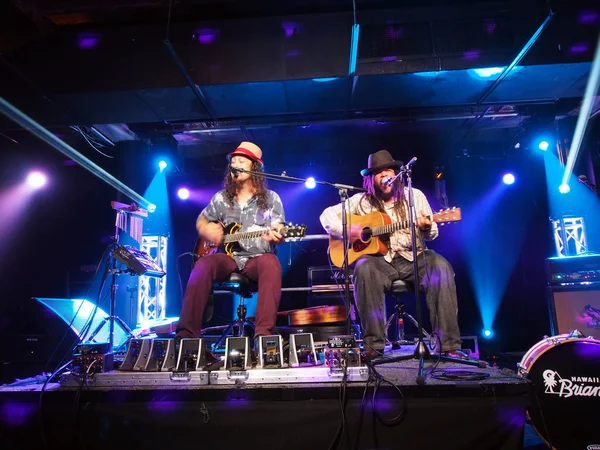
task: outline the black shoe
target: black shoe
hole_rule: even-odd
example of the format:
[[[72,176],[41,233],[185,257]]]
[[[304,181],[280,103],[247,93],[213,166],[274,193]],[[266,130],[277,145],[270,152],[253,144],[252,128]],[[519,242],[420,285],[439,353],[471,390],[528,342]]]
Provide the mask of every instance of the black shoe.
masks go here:
[[[362,355],[365,360],[373,360],[384,356],[384,349],[371,348],[367,348],[363,353]]]

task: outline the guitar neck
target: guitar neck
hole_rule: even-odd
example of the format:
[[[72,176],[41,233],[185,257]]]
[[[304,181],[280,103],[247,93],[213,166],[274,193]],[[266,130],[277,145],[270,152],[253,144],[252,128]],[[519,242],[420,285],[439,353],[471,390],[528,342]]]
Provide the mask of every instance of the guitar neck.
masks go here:
[[[410,224],[409,220],[404,220],[406,221],[402,221],[389,224],[373,228],[372,229],[372,235],[375,236],[390,234],[396,231],[410,228]],[[431,216],[428,216],[430,220],[431,220]]]
[[[271,230],[268,228],[263,229],[245,232],[240,232],[232,234],[226,235],[223,240],[224,243],[228,243],[258,238],[262,236],[265,232]],[[283,228],[281,232],[283,235],[287,230],[287,228]]]

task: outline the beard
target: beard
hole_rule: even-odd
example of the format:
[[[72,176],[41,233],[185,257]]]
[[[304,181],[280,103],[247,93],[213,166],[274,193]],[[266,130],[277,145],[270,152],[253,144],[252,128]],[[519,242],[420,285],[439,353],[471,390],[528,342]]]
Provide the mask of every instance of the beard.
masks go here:
[[[393,189],[392,189],[388,192],[384,192],[379,184],[374,184],[375,192],[376,197],[385,202],[389,201],[394,195]]]

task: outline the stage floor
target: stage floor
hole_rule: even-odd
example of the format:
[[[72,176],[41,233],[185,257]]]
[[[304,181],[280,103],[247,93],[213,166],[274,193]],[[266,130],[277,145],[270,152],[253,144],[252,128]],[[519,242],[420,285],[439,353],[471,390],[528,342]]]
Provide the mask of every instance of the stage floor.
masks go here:
[[[375,369],[385,380],[404,389],[419,388],[419,391],[443,391],[445,395],[458,389],[462,393],[471,388],[481,390],[490,385],[503,391],[525,394],[528,390],[528,382],[511,370],[494,367],[481,368],[454,362],[439,361],[434,357],[425,362],[425,386],[417,386],[418,360],[412,359],[375,365]],[[330,371],[323,366],[315,367],[284,369],[262,369],[260,373],[274,374],[268,378],[260,377],[267,380],[277,380],[277,374],[283,374],[277,382],[262,382],[254,377],[245,380],[240,376],[229,385],[208,376],[204,383],[197,377],[192,377],[191,382],[169,381],[168,372],[121,372],[115,371],[110,374],[119,375],[120,381],[109,386],[104,383],[96,383],[90,382],[83,386],[83,390],[123,390],[200,389],[204,390],[219,389],[230,389],[232,384],[238,389],[258,389],[277,388],[283,386],[287,388],[324,388],[339,387],[341,377],[326,377],[329,381],[323,382],[300,381],[295,383],[288,375],[296,373],[309,374],[314,372],[316,379],[323,378],[319,375]],[[0,386],[0,394],[10,392],[40,392],[45,378],[39,376],[6,385]],[[368,367],[363,367],[358,374],[358,368],[353,368],[348,378],[348,386],[365,387],[368,376]],[[413,355],[414,345],[407,345],[398,350],[390,350],[377,362],[403,355]],[[57,382],[48,383],[44,391],[71,391],[79,387],[63,381],[62,385]],[[139,381],[124,383],[121,379],[125,377]],[[212,372],[221,374],[228,373],[225,369]],[[248,374],[260,371],[256,369],[249,369]],[[163,375],[164,382],[160,381],[156,375]],[[310,380],[306,377],[298,376],[294,378]],[[147,377],[152,374],[152,378]]]
[[[301,382],[250,384],[239,378],[232,384],[200,384],[192,386],[181,382],[145,383],[122,386],[95,386],[91,383],[68,387],[50,382],[41,393],[43,379],[0,387],[0,448],[17,449],[44,446],[48,448],[81,448],[94,449],[142,447],[148,448],[215,445],[224,448],[256,447],[294,449],[328,449],[336,437],[342,440],[338,448],[376,449],[523,449],[526,409],[529,403],[529,384],[513,372],[492,367],[485,369],[447,362],[440,362],[435,372],[430,374],[436,360],[426,362],[426,382],[423,387],[416,384],[418,360],[411,360],[376,366],[377,371],[387,382],[358,381],[342,384],[339,379],[319,383]],[[412,346],[393,352],[389,356],[413,352]],[[129,373],[134,379],[145,373]],[[465,379],[452,379],[462,374]],[[446,374],[447,380],[436,377]]]

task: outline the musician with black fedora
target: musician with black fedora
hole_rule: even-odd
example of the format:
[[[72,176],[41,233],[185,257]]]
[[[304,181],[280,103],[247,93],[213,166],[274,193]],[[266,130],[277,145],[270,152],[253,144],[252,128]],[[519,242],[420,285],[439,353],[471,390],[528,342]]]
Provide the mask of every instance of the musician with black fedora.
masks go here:
[[[386,318],[385,305],[385,293],[395,280],[413,281],[414,277],[411,233],[409,229],[401,229],[390,234],[386,254],[364,254],[356,260],[353,279],[355,300],[358,307],[363,331],[363,342],[366,356],[372,358],[383,354],[386,340],[385,331]],[[467,356],[461,349],[456,290],[452,265],[443,257],[426,247],[424,241],[435,239],[438,235],[438,225],[430,219],[432,211],[426,196],[419,189],[414,189],[415,210],[418,217],[414,218],[420,237],[417,241],[419,278],[422,290],[426,293],[426,299],[434,332],[438,334],[442,354],[462,358]],[[408,190],[399,177],[390,182],[404,164],[400,161],[395,160],[386,149],[369,155],[367,168],[361,171],[365,193],[358,193],[348,199],[348,213],[361,216],[376,212],[385,213],[394,223],[408,220]],[[319,218],[327,233],[334,236],[342,236],[341,203],[325,209]],[[349,242],[354,242],[361,236],[362,226],[348,223]]]

